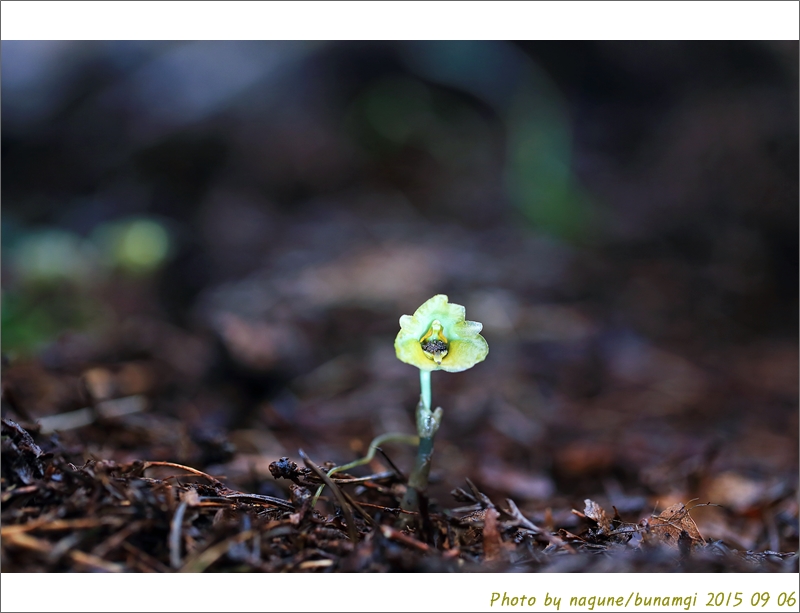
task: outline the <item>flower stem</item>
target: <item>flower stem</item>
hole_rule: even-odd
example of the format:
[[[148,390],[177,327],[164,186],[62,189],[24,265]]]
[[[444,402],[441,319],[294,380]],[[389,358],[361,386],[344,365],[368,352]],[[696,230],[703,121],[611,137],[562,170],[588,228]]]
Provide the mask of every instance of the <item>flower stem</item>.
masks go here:
[[[414,466],[409,478],[408,487],[400,507],[410,512],[419,510],[419,495],[427,488],[433,450],[433,440],[441,422],[442,412],[441,407],[431,412],[431,371],[420,370],[421,397],[416,409],[416,421],[419,438],[419,445]]]
[[[421,402],[422,402],[429,413],[431,409],[431,371],[420,369]],[[422,436],[421,431],[419,436]]]

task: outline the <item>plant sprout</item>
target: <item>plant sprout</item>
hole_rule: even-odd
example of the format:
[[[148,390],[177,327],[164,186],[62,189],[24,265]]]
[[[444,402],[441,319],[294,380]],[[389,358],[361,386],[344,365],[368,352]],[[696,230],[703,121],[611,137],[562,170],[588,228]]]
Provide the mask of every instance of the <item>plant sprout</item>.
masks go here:
[[[443,412],[441,406],[431,411],[431,372],[437,370],[452,372],[461,372],[484,360],[488,354],[488,344],[480,334],[482,323],[465,320],[465,307],[449,303],[446,295],[438,294],[421,305],[412,316],[404,314],[400,319],[401,329],[394,342],[397,358],[420,369],[421,396],[416,411],[417,436],[395,433],[384,434],[375,438],[370,445],[366,456],[345,465],[335,467],[328,471],[328,476],[368,463],[381,444],[392,441],[418,445],[417,455],[402,504],[403,510],[416,511],[419,507],[419,493],[426,489],[430,470],[434,437],[440,425]],[[325,486],[320,485],[312,502],[312,508]]]
[[[424,491],[427,487],[433,449],[433,439],[440,425],[443,412],[441,406],[431,411],[431,372],[437,370],[452,372],[461,372],[484,360],[488,354],[488,344],[480,334],[482,323],[466,320],[465,306],[449,303],[447,295],[439,294],[429,299],[418,308],[413,316],[403,315],[400,319],[401,329],[394,342],[397,358],[420,369],[421,396],[416,411],[416,422],[419,438],[417,455],[402,505],[405,510],[417,510],[419,505],[419,493]]]

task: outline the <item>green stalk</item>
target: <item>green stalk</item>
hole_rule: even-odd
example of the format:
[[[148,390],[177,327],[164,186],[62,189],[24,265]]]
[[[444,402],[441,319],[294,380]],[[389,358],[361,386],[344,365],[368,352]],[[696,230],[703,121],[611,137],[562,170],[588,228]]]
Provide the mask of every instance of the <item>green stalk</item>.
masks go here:
[[[420,369],[421,402],[429,413],[431,409],[431,371]],[[420,437],[422,434],[420,431]]]
[[[402,509],[409,511],[419,511],[419,494],[424,492],[427,488],[432,458],[434,437],[441,423],[442,413],[441,407],[431,412],[431,371],[420,369],[421,396],[416,411],[416,422],[419,438],[419,443],[414,467],[409,478],[408,488],[401,504]]]

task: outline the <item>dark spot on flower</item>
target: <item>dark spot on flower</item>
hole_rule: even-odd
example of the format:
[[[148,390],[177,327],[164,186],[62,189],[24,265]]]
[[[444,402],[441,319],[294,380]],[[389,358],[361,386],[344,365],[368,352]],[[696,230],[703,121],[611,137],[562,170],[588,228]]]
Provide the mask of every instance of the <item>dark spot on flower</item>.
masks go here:
[[[426,355],[430,358],[434,360],[437,364],[441,364],[442,359],[448,354],[448,344],[442,340],[436,339],[422,341],[421,346]]]
[[[442,353],[447,351],[448,347],[446,343],[438,339],[422,342],[422,347],[423,351],[433,354],[436,353]]]

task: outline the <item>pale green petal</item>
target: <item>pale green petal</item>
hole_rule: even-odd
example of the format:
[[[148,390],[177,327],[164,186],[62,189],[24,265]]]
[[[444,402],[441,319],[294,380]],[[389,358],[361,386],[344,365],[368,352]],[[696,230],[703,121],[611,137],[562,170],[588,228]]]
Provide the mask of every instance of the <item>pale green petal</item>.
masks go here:
[[[437,319],[446,327],[457,322],[465,320],[465,307],[458,305],[448,303],[448,296],[440,294],[433,297],[421,305],[415,312],[414,317],[427,328],[431,322]]]
[[[481,332],[482,328],[482,323],[473,321],[462,321],[454,324],[453,329],[454,330],[453,335],[456,338],[473,338]]]
[[[410,330],[415,323],[415,321],[413,317],[409,315],[403,315],[400,319],[400,323],[401,329]]]
[[[478,335],[471,339],[457,340],[450,343],[449,351],[447,355],[443,360],[440,368],[448,372],[460,372],[470,368],[479,362],[483,361],[488,356],[488,344],[482,336]]]

